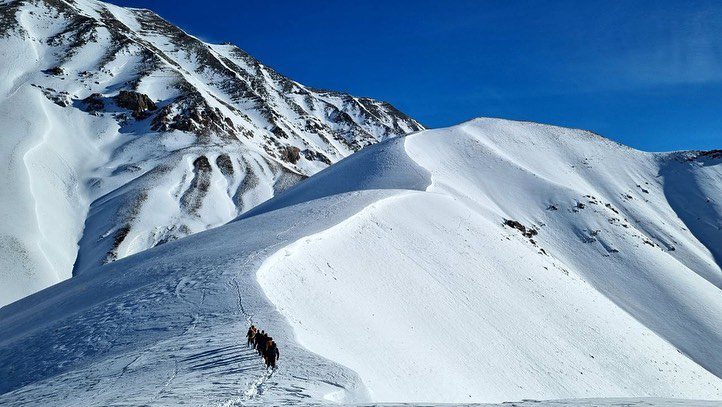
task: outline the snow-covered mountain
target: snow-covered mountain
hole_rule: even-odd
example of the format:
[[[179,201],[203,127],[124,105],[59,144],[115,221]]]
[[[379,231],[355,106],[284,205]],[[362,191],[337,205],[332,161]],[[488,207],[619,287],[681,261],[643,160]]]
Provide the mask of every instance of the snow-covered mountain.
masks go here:
[[[499,402],[504,400],[619,397],[653,397],[722,400],[722,251],[722,152],[645,153],[623,146],[588,132],[529,123],[481,118],[452,128],[425,131],[370,146],[291,188],[226,225],[165,244],[89,271],[0,309],[0,405],[57,405],[176,404],[219,405],[394,401],[457,402]],[[251,322],[270,332],[281,347],[280,369],[269,375],[244,343],[243,334]],[[647,402],[624,400],[627,406]],[[589,405],[613,405],[604,400]]]
[[[226,222],[300,180],[372,143],[422,129],[421,125],[386,103],[341,93],[310,89],[281,75],[233,45],[206,44],[147,10],[123,8],[91,0],[0,0],[0,158],[4,171],[0,187],[0,306],[93,267]]]

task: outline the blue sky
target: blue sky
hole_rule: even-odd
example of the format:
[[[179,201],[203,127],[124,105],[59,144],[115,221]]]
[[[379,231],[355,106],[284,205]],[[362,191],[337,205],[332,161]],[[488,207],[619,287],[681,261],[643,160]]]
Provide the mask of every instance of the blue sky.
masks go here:
[[[452,125],[480,115],[527,120],[588,129],[639,149],[651,151],[722,148],[722,2],[718,1],[412,1],[329,1],[138,0],[110,0],[116,4],[148,8],[201,39],[212,42],[231,41],[276,70],[306,85],[387,100],[428,127]]]

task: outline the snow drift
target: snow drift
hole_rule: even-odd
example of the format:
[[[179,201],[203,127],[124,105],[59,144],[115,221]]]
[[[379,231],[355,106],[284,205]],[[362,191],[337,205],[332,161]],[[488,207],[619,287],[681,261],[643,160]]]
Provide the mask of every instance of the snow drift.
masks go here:
[[[722,155],[718,152],[643,153],[585,131],[526,123],[480,118],[452,128],[426,131],[369,147],[293,187],[227,225],[169,243],[92,270],[0,309],[0,376],[0,401],[8,406],[41,401],[56,405],[132,403],[217,404],[383,401],[486,402],[532,398],[625,397],[669,397],[722,399],[722,298],[719,294],[720,278]],[[270,376],[242,345],[246,326],[252,322],[272,333],[281,350],[280,369]]]

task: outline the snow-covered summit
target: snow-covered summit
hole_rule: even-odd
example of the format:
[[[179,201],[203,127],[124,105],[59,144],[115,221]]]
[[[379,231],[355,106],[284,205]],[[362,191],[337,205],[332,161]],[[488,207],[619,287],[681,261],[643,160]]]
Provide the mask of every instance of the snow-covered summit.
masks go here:
[[[580,130],[492,119],[478,119],[455,127],[426,131],[374,145],[316,174],[229,224],[154,248],[92,270],[0,309],[0,377],[0,404],[42,403],[56,405],[111,404],[182,404],[230,405],[317,402],[496,402],[508,400],[617,397],[654,397],[722,400],[722,302],[720,279],[722,157],[716,152],[644,153]],[[251,322],[269,331],[281,347],[280,369],[269,376],[257,358],[243,348],[243,333]]]
[[[336,92],[310,89],[273,71],[234,45],[207,44],[177,28],[149,10],[123,8],[92,0],[0,0],[0,158],[5,170],[0,185],[0,213],[5,220],[0,225],[0,306],[95,266],[224,223],[294,183],[375,142],[422,129],[418,123],[386,103]]]

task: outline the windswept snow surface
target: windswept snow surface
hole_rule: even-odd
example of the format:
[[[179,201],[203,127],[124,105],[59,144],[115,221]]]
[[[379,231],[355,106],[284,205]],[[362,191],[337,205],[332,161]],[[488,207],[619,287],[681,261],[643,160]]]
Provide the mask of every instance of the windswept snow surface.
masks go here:
[[[631,397],[624,400],[584,400],[549,402],[545,405],[695,405],[689,401],[638,399],[644,397],[722,400],[722,300],[719,291],[721,271],[717,258],[720,245],[722,157],[716,152],[642,153],[584,131],[502,120],[480,119],[450,128],[423,132],[369,147],[301,183],[227,225],[169,243],[92,270],[0,309],[0,388],[0,405],[204,404],[212,405],[379,402],[499,402],[508,400]],[[259,359],[243,348],[243,334],[251,321],[271,333],[281,346],[280,368],[272,376],[264,372]]]
[[[0,160],[3,170],[0,193],[0,306],[100,265],[227,222],[296,183],[368,145],[424,128],[386,102],[341,93],[308,88],[274,71],[232,44],[206,44],[148,10],[124,8],[92,0],[0,0]]]
[[[307,351],[295,342],[290,326],[268,301],[257,283],[256,272],[266,257],[295,241],[341,222],[365,207],[399,191],[374,189],[337,194],[264,213],[145,251],[75,277],[0,309],[0,406],[44,405],[63,406],[94,405],[198,405],[297,404],[303,402],[354,402],[370,400],[356,373]],[[404,167],[403,184],[425,188],[429,183],[428,174],[405,156],[403,140],[390,140],[349,159],[357,164],[333,166],[319,174],[321,179],[346,179],[368,184],[364,177],[402,179],[395,169]],[[271,333],[282,352],[279,368],[272,376],[263,369],[261,359],[245,348],[245,331],[251,322]],[[374,152],[387,159],[357,160]],[[277,200],[294,199],[294,194],[285,194]]]
[[[641,396],[719,398],[722,393],[722,375],[720,269],[713,256],[722,244],[720,237],[722,177],[721,159],[695,158],[694,154],[650,154],[633,150],[587,132],[533,124],[493,120],[478,120],[448,129],[426,131],[406,138],[406,153],[431,174],[433,182],[426,192],[402,193],[375,203],[338,225],[298,241],[269,258],[258,273],[261,286],[293,326],[302,345],[359,373],[374,400],[443,402],[494,401],[534,398]],[[502,224],[507,218],[539,231],[530,238]],[[670,205],[667,196],[672,188],[682,189],[674,192],[685,204]]]

